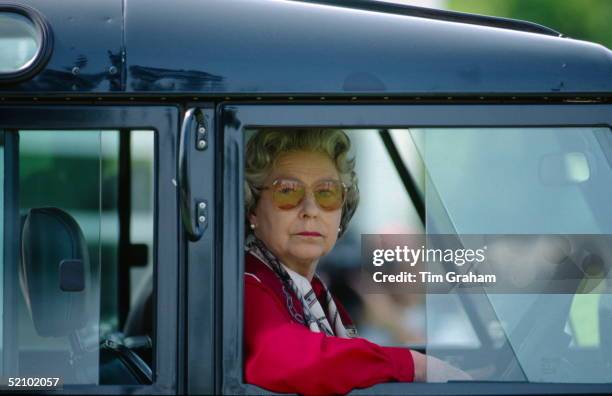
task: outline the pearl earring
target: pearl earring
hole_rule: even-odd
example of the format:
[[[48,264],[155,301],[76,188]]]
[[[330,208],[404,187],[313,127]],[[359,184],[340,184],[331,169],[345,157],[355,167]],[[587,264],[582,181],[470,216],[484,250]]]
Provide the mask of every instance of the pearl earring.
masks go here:
[[[342,228],[343,227],[339,227],[338,230],[338,232],[341,232]]]
[[[256,227],[255,224],[251,223],[250,226],[250,227],[253,231]]]

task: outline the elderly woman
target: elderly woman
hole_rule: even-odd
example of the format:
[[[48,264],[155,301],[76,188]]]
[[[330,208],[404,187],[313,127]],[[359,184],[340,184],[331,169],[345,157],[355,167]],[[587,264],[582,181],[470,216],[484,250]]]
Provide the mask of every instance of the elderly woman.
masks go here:
[[[246,153],[246,183],[245,188],[247,235],[245,266],[245,381],[273,391],[312,394],[346,393],[354,388],[367,387],[381,382],[424,380],[426,369],[425,355],[405,348],[380,346],[358,337],[349,315],[315,273],[320,258],[329,252],[345,230],[358,204],[359,195],[353,160],[348,157],[351,142],[342,130],[304,129],[284,129],[280,130],[259,130],[248,143]]]

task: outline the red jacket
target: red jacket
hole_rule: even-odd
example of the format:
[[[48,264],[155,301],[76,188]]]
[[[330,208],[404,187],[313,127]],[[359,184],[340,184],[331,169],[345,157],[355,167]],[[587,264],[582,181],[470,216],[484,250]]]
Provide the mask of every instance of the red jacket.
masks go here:
[[[253,255],[246,253],[245,272],[245,324],[244,333],[245,355],[245,381],[276,392],[308,394],[344,394],[355,388],[361,388],[388,381],[412,382],[414,375],[414,365],[410,351],[405,348],[380,346],[361,338],[344,339],[310,331],[305,325],[294,320],[287,307],[281,281],[270,268]],[[313,289],[325,310],[324,288],[316,278],[312,282]],[[339,302],[335,300],[344,325],[352,324],[348,314]],[[304,313],[297,297],[290,291],[296,312]]]

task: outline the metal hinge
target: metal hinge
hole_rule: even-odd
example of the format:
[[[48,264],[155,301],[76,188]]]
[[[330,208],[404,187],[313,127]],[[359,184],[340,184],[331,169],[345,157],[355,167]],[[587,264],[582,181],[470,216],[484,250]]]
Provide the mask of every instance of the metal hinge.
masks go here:
[[[196,115],[197,122],[196,131],[196,149],[200,151],[205,150],[208,146],[207,140],[208,124],[207,119],[200,111]]]

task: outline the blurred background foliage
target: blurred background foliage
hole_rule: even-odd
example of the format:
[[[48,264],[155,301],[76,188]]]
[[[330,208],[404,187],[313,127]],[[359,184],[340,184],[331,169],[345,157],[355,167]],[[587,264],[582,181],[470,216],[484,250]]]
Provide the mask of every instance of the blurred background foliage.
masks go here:
[[[541,24],[554,29],[571,38],[596,42],[612,49],[612,0],[447,0],[444,8],[457,11],[525,20]]]

